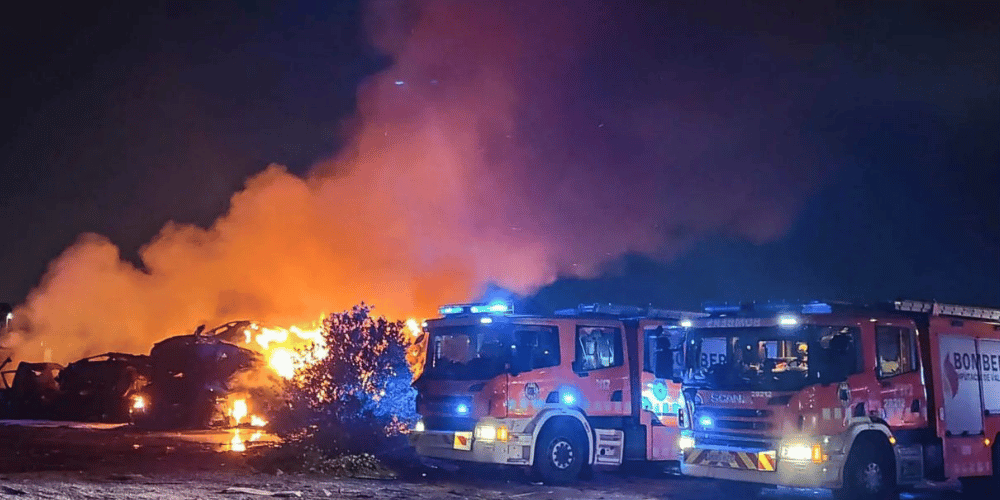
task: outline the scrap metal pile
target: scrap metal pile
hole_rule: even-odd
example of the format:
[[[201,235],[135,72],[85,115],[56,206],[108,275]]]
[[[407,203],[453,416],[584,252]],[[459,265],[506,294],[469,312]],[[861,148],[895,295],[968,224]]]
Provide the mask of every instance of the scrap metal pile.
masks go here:
[[[203,325],[192,334],[168,338],[154,345],[148,356],[111,352],[78,360],[64,367],[55,363],[20,362],[15,370],[4,370],[11,362],[10,357],[0,365],[3,385],[0,389],[0,419],[34,419],[121,423],[131,422],[153,428],[205,428],[210,426],[239,424],[246,412],[246,400],[237,400],[237,409],[225,409],[239,375],[267,364],[262,354],[235,344],[250,337],[250,331],[259,328],[248,320],[228,323],[203,334]]]

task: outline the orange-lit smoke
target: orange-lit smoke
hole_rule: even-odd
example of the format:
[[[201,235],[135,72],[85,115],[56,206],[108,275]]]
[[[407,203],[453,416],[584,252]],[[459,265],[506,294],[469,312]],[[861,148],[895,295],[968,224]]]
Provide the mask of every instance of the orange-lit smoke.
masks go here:
[[[115,244],[102,236],[87,233],[58,257],[16,314],[15,335],[5,341],[23,359],[66,361],[109,350],[146,353],[156,340],[236,319],[250,319],[272,325],[308,325],[319,315],[366,301],[389,318],[429,317],[440,303],[469,299],[488,281],[522,292],[551,281],[560,273],[587,274],[603,261],[632,250],[671,257],[701,233],[730,232],[762,242],[773,238],[787,226],[810,175],[756,158],[745,128],[705,109],[729,106],[729,101],[699,105],[699,89],[678,84],[661,93],[649,88],[601,90],[595,86],[589,61],[597,42],[612,44],[627,30],[614,22],[614,9],[602,9],[585,2],[480,2],[455,0],[418,3],[374,2],[368,20],[374,44],[394,58],[391,67],[366,81],[360,90],[353,142],[302,178],[274,164],[248,179],[244,188],[232,196],[229,209],[207,228],[169,222],[139,253],[141,269],[123,260]],[[709,177],[698,174],[708,164],[715,170]],[[781,184],[782,188],[761,194],[762,187]]]

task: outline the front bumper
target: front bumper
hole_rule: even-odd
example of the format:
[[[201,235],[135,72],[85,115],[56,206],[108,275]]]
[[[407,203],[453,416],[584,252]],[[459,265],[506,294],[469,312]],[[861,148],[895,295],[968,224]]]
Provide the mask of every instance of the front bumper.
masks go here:
[[[479,440],[467,437],[471,442],[471,446],[467,443],[463,446],[459,440],[456,432],[431,430],[420,432],[412,431],[409,436],[410,443],[415,448],[417,455],[439,459],[483,463],[519,465],[530,465],[532,461],[532,439],[530,434],[517,434],[511,433],[507,442]]]
[[[790,487],[838,489],[842,486],[842,473],[845,460],[843,455],[830,455],[828,459],[821,463],[815,463],[810,460],[795,460],[778,458],[774,459],[773,470],[761,470],[769,467],[758,465],[751,465],[749,460],[739,461],[719,461],[705,460],[707,454],[714,452],[730,453],[735,452],[745,455],[756,455],[757,451],[746,451],[742,452],[732,449],[715,449],[694,448],[684,451],[681,463],[681,473],[685,475]]]

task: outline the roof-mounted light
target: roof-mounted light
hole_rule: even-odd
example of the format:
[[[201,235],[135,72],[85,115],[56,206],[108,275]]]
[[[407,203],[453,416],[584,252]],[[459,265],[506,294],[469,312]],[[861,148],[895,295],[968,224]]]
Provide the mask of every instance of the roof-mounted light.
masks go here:
[[[483,304],[452,304],[439,307],[439,313],[446,316],[450,315],[469,314],[508,314],[513,312],[513,304],[506,302],[497,301]]]
[[[470,306],[470,312],[477,314],[480,313],[493,313],[495,314],[508,313],[513,311],[512,304],[504,302],[491,302],[493,303],[474,305]]]
[[[783,315],[778,318],[778,322],[779,326],[786,327],[793,327],[798,325],[799,321],[797,317],[788,315]]]
[[[803,305],[802,308],[802,314],[827,314],[832,313],[832,308],[829,304],[822,302],[817,301],[813,301]]]
[[[693,326],[693,322],[689,319],[683,319],[679,323],[681,327],[685,328],[689,328]]]
[[[439,313],[443,315],[461,314],[464,310],[464,307],[460,305],[447,305],[439,307]]]

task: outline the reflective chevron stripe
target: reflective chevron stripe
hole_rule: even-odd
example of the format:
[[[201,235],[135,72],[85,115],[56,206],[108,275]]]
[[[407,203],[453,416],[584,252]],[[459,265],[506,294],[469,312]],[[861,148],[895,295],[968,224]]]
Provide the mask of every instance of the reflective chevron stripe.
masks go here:
[[[732,469],[774,471],[775,467],[775,451],[758,452],[751,452],[699,449],[692,449],[685,452],[684,461],[689,464],[731,468]]]
[[[775,451],[767,451],[765,452],[757,452],[757,461],[758,465],[757,469],[763,471],[775,471]]]

